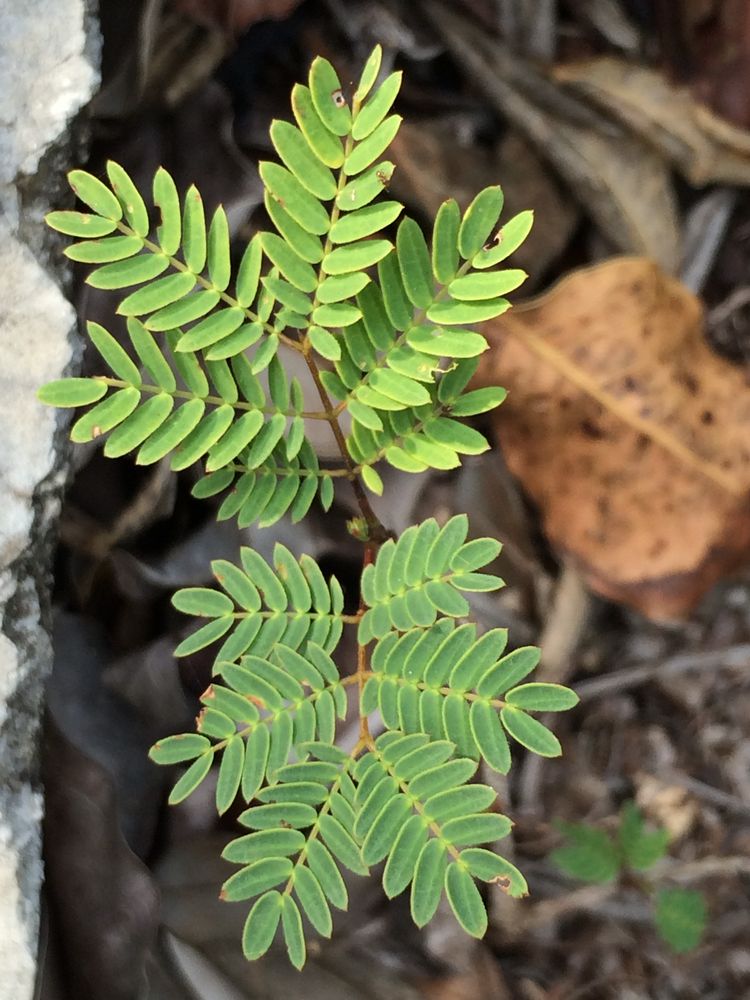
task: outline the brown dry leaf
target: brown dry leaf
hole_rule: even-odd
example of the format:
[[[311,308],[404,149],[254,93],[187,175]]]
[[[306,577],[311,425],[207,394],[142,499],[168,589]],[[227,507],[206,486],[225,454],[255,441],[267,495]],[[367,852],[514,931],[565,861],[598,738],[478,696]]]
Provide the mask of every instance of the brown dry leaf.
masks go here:
[[[455,14],[447,5],[436,0],[421,0],[445,44],[457,62],[500,113],[521,132],[543,158],[552,164],[611,243],[622,252],[642,254],[659,262],[668,271],[675,272],[682,254],[677,207],[669,170],[662,156],[636,135],[619,127],[616,123],[513,54],[510,50]]]
[[[485,355],[478,375],[479,384],[502,384],[510,390],[508,400],[497,412],[497,430],[507,463],[540,508],[546,531],[553,544],[573,562],[594,590],[657,619],[685,615],[717,580],[747,560],[750,541],[750,393],[744,372],[711,352],[703,338],[703,307],[689,291],[646,258],[621,258],[572,273],[549,292],[484,326],[493,349]]]
[[[750,133],[716,116],[706,107],[696,102],[688,88],[675,85],[653,68],[610,57],[602,57],[556,67],[555,78],[585,95],[599,106],[621,120],[646,140],[679,169],[694,186],[701,186],[712,182],[750,186]]]

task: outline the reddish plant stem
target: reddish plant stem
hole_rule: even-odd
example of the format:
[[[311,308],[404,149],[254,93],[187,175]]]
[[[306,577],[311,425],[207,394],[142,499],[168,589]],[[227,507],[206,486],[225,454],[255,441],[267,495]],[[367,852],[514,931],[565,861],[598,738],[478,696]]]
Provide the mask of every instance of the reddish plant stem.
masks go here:
[[[367,645],[358,642],[357,673],[358,696],[360,703],[369,671],[369,653]],[[359,737],[359,742],[369,746],[372,742],[367,715],[362,712],[360,707],[359,714],[360,718]],[[368,541],[365,546],[363,561],[363,573],[368,566],[374,563],[379,546],[378,542]],[[359,614],[363,615],[367,609],[363,597],[360,597]]]

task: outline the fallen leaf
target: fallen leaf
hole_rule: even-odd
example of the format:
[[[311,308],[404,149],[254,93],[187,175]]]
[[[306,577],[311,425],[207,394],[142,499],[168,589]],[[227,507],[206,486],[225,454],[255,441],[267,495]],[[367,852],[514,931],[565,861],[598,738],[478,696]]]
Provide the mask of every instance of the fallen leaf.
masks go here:
[[[45,881],[55,933],[60,943],[68,996],[99,1000],[130,1000],[143,995],[148,957],[156,939],[158,901],[156,888],[146,867],[127,846],[118,823],[118,805],[112,779],[103,766],[76,748],[50,719],[46,725],[43,752],[43,777],[45,785]]]
[[[620,120],[650,143],[694,185],[699,187],[709,183],[750,185],[750,133],[716,116],[705,106],[696,101],[688,87],[673,84],[656,69],[611,57],[604,57],[558,66],[554,73],[558,80],[584,95]]]
[[[687,835],[699,818],[700,811],[696,802],[683,787],[666,782],[655,776],[644,772],[638,772],[632,777],[636,790],[636,801],[652,821],[668,831],[670,841],[675,841]]]
[[[70,612],[58,612],[55,617],[53,635],[55,655],[53,671],[47,686],[47,711],[56,731],[89,761],[101,767],[111,785],[107,793],[116,803],[117,823],[128,846],[141,857],[146,857],[153,848],[160,811],[165,774],[148,760],[147,750],[154,737],[142,720],[120,696],[104,684],[104,676],[112,655],[112,650],[102,626],[90,617]],[[79,773],[72,770],[64,778],[76,779]]]
[[[667,163],[652,147],[532,66],[516,57],[508,48],[454,14],[450,8],[437,0],[422,0],[436,28],[460,68],[467,73],[496,109],[524,135],[543,158],[552,164],[610,242],[622,252],[647,255],[672,273],[677,269],[682,254],[676,201]]]
[[[510,390],[507,402],[497,411],[496,428],[506,461],[540,509],[546,533],[556,548],[578,568],[592,589],[657,619],[685,616],[716,581],[746,561],[750,534],[750,446],[750,392],[744,371],[711,352],[703,337],[703,311],[698,299],[648,259],[619,258],[572,273],[547,293],[484,326],[493,349],[485,354],[478,375],[478,384],[502,384]]]

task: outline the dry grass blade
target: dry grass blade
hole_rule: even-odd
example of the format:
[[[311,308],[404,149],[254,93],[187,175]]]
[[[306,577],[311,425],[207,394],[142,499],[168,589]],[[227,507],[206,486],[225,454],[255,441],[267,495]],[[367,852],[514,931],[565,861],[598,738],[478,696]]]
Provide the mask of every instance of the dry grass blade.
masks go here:
[[[720,119],[696,102],[688,89],[671,83],[660,73],[652,68],[619,60],[613,57],[604,57],[560,66],[555,71],[556,78],[587,97],[596,105],[621,120],[652,145],[667,159],[677,167],[692,184],[699,187],[709,183],[722,183],[746,186],[750,183],[750,134]]]

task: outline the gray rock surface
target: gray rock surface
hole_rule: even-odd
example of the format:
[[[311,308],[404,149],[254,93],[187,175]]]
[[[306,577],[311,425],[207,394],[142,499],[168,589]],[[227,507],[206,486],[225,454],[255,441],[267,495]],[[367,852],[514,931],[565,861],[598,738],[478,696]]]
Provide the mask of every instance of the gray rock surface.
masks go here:
[[[60,261],[43,230],[42,216],[61,189],[61,173],[66,165],[70,122],[95,91],[98,81],[98,36],[86,0],[16,0],[0,3],[0,273],[3,286],[0,324],[0,686],[0,991],[3,997],[26,1000],[34,993],[41,881],[40,834],[42,799],[38,778],[38,741],[43,685],[52,660],[46,627],[51,533],[58,513],[60,489],[65,476],[59,416],[36,402],[35,391],[44,382],[70,372],[75,346],[74,311],[60,289]]]

